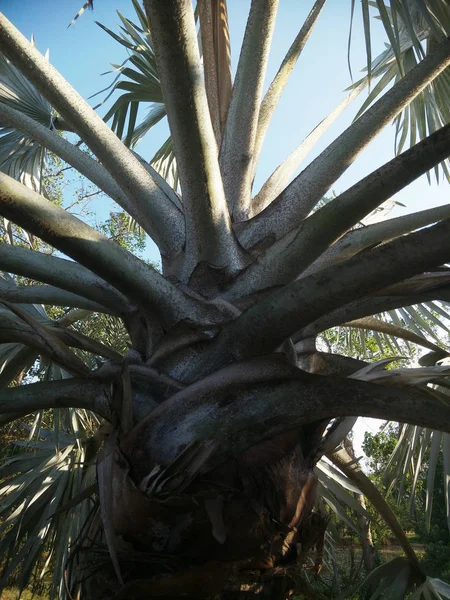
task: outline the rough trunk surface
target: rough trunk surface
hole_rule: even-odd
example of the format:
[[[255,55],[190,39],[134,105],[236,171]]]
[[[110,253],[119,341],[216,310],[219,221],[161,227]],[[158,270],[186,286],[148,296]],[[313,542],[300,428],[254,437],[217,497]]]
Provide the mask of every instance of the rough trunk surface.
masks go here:
[[[313,424],[300,430],[296,429],[250,448],[239,456],[192,480],[186,485],[185,473],[178,466],[173,473],[162,471],[156,464],[149,465],[149,475],[138,481],[133,468],[121,446],[120,436],[112,432],[106,441],[98,468],[103,528],[100,524],[100,508],[92,520],[89,540],[76,555],[84,572],[83,587],[91,600],[150,598],[286,598],[292,594],[299,566],[319,570],[327,517],[313,509],[317,487],[310,442],[316,432]]]

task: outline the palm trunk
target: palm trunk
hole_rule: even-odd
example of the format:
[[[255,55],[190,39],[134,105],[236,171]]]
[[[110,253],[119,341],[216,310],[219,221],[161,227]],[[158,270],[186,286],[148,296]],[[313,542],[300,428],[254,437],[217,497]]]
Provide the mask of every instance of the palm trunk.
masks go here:
[[[116,372],[105,370],[105,383],[91,384],[96,398],[101,397],[99,385],[112,390],[111,404],[119,422],[111,425],[98,459],[97,472],[100,505],[83,546],[76,555],[82,572],[81,585],[89,600],[157,598],[288,598],[298,583],[298,573],[313,561],[316,573],[320,571],[327,517],[314,509],[317,486],[314,468],[321,455],[324,428],[329,421],[325,402],[329,401],[334,410],[351,396],[358,406],[376,407],[372,389],[376,388],[385,405],[406,411],[414,392],[402,392],[333,375],[355,370],[354,361],[326,365],[310,363],[302,353],[298,358],[304,369],[327,371],[326,377],[301,371],[280,355],[237,362],[185,387],[177,379],[193,345],[176,350],[171,346],[168,363],[162,369],[163,350],[144,357],[145,363],[133,363],[131,354],[127,365]],[[75,566],[70,581],[71,594],[75,597],[80,576]],[[367,544],[367,557],[371,553],[369,532],[365,528],[363,542]],[[308,413],[301,417],[304,398],[308,400]],[[327,355],[312,353],[319,360],[326,361]],[[426,396],[416,398],[424,405]]]
[[[107,456],[99,466],[99,487],[111,491],[110,513],[102,512],[104,528],[95,533],[95,520],[92,529],[92,545],[89,549],[83,586],[89,600],[162,597],[213,598],[287,598],[294,588],[291,577],[285,577],[299,568],[299,563],[323,538],[326,520],[313,510],[316,494],[316,477],[313,472],[314,466],[304,453],[308,441],[301,432],[293,431],[247,450],[236,459],[224,463],[199,477],[182,490],[176,480],[180,473],[175,474],[163,493],[157,493],[158,486],[149,477],[147,492],[133,482],[133,477],[143,466],[130,463],[118,445],[114,451],[114,461],[108,466]],[[104,546],[109,546],[110,553],[117,558],[116,574]],[[119,575],[124,583],[119,595],[113,596],[117,588]],[[159,489],[165,482],[159,481]]]

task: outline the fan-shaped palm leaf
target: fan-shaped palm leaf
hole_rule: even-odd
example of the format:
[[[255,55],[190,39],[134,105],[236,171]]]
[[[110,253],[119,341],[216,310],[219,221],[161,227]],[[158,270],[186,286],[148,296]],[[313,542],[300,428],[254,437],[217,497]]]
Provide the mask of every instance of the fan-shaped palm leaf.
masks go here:
[[[111,127],[121,139],[124,135],[124,143],[132,149],[149,132],[152,127],[165,118],[166,112],[147,18],[143,12],[137,0],[132,0],[139,26],[118,12],[121,23],[119,36],[101,23],[97,24],[119,43],[127,49],[129,55],[121,65],[112,65],[117,74],[110,86],[94,95],[110,90],[108,94],[96,108],[105,102],[116,91],[124,91],[115,101],[104,117],[105,121],[112,120]],[[178,172],[170,136],[149,162],[155,169],[176,191],[178,184]],[[150,104],[146,115],[137,123],[139,105]],[[131,226],[135,227],[135,221],[131,220]]]
[[[33,139],[19,132],[7,127],[0,127],[0,170],[6,173],[30,187],[42,193],[42,177],[46,162],[46,151]],[[53,128],[53,112],[50,104],[23,76],[6,58],[0,55],[0,102],[16,109],[46,127]]]
[[[100,421],[95,414],[83,409],[59,408],[40,412],[27,418],[29,434],[28,438],[14,443],[21,451],[12,458],[6,459],[0,467],[1,490],[0,513],[2,537],[0,544],[0,555],[4,558],[1,585],[5,584],[12,574],[19,573],[18,587],[21,592],[28,583],[33,572],[35,579],[42,578],[48,571],[52,571],[51,593],[60,598],[65,597],[68,582],[76,586],[76,578],[72,569],[79,559],[77,549],[83,546],[90,522],[95,517],[96,497],[95,468],[95,447],[102,442],[98,441]],[[0,387],[5,388],[32,365],[38,365],[35,371],[43,381],[54,381],[70,378],[69,373],[44,355],[40,355],[40,367],[37,361],[40,351],[28,346],[24,344],[0,344]],[[67,315],[60,320],[67,325],[74,321],[76,331],[90,334],[95,339],[126,349],[128,337],[119,319],[104,315],[93,315],[88,311],[75,311],[74,317]],[[21,304],[20,309],[50,329],[57,331],[59,326],[48,317],[41,305]],[[88,343],[88,351],[81,349],[75,352],[93,368],[97,368],[101,357]],[[4,275],[6,284],[11,288],[17,285],[11,277]],[[14,318],[10,310],[2,305],[0,313]]]
[[[354,87],[360,86],[363,81],[369,82],[373,79],[379,78],[357,114],[356,119],[392,84],[396,82],[407,73],[443,39],[450,34],[450,10],[448,4],[439,0],[428,0],[417,2],[413,0],[392,0],[388,6],[384,0],[362,0],[362,4],[368,63],[368,74],[366,78],[355,83]],[[424,89],[395,120],[396,134],[396,151],[401,153],[409,137],[409,145],[413,146],[416,142],[450,121],[450,111],[447,100],[450,89],[450,72],[448,68],[434,80],[433,84]],[[377,18],[381,20],[390,42],[386,50],[372,61],[371,54],[370,20],[368,16],[370,8],[374,8],[378,14]],[[440,166],[445,177],[450,181],[449,161],[445,160]],[[439,180],[439,167],[435,166],[436,179]]]
[[[74,442],[69,445],[61,439],[46,433],[46,440],[41,439],[45,431],[41,430],[38,442],[26,442],[22,453],[3,462],[0,473],[2,479],[0,511],[2,538],[0,545],[0,554],[7,559],[3,565],[2,584],[20,567],[18,584],[20,592],[26,586],[36,562],[40,557],[40,578],[48,569],[51,560],[53,570],[53,590],[59,592],[59,597],[63,593],[64,577],[69,549],[77,543],[92,511],[92,506],[86,492],[92,495],[95,470],[95,466],[84,465],[85,450]],[[41,558],[47,553],[47,560]]]
[[[113,117],[112,128],[122,138],[128,115],[128,124],[125,139],[125,144],[133,148],[147,132],[166,115],[160,82],[147,19],[144,14],[137,0],[132,0],[134,9],[139,21],[139,26],[126,18],[118,11],[118,15],[122,23],[119,36],[101,23],[97,24],[112,37],[129,51],[129,57],[120,65],[113,65],[117,74],[112,84],[102,92],[110,89],[102,104],[117,90],[125,91],[114,103],[105,116],[106,122]],[[139,103],[151,103],[147,116],[136,127],[137,113]]]

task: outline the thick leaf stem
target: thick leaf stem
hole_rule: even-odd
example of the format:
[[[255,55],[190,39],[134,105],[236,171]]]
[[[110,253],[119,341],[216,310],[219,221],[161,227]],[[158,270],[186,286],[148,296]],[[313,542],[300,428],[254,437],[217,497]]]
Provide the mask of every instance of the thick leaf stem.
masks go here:
[[[306,269],[301,273],[300,278],[330,266],[343,262],[366,248],[395,238],[450,217],[450,204],[448,204],[385,220],[367,226],[354,229],[341,238],[326,251]]]
[[[251,217],[255,216],[265,209],[273,200],[279,196],[289,183],[302,162],[322,136],[326,133],[331,126],[342,113],[359,94],[368,86],[365,81],[354,89],[338,104],[334,110],[321,121],[281,164],[275,170],[264,184],[261,189],[253,199],[251,210]],[[246,247],[252,245],[253,236],[251,222],[248,224],[241,224],[242,234],[239,230],[239,224],[236,228],[241,243]]]
[[[293,337],[295,342],[304,339],[308,339],[311,335],[316,335],[332,327],[346,323],[352,320],[368,317],[372,315],[399,308],[433,300],[439,300],[450,301],[450,289],[448,286],[443,290],[435,286],[432,290],[416,293],[400,295],[376,295],[351,302],[329,312],[298,331]]]
[[[424,337],[413,332],[407,329],[371,316],[370,316],[343,323],[343,327],[350,327],[379,332],[420,345],[433,351],[441,351],[442,348],[431,342]]]
[[[293,334],[327,313],[346,304],[428,269],[441,265],[450,260],[450,248],[448,241],[450,234],[450,218],[435,225],[360,254],[340,265],[332,267],[286,285],[283,289],[271,293],[224,328],[203,358],[203,365],[199,361],[191,365],[192,371],[217,368],[221,364],[255,355],[263,355],[276,349]]]
[[[409,72],[381,98],[376,102],[301,172],[269,206],[250,221],[242,241],[246,247],[255,244],[269,235],[273,235],[278,239],[299,225],[317,203],[327,192],[333,184],[354,161],[359,154],[386,125],[390,122],[430,83],[450,64],[450,38],[447,38],[428,56]]]
[[[0,392],[0,415],[7,415],[14,413],[24,415],[41,409],[74,407],[75,408],[83,408],[95,412],[108,420],[111,415],[108,396],[109,385],[94,381],[88,381],[81,379],[70,379],[40,383],[35,383],[5,390]]]
[[[152,30],[152,36],[170,129],[176,155],[180,179],[186,223],[186,259],[184,267],[183,279],[187,280],[198,263],[204,261],[216,267],[221,267],[233,272],[242,267],[242,252],[234,236],[219,169],[217,145],[210,117],[197,41],[194,17],[191,0],[145,0],[144,4]]]
[[[287,283],[295,278],[342,235],[378,206],[437,164],[450,155],[450,123],[381,167],[366,177],[303,221],[297,231],[290,233],[274,244],[239,276],[230,292],[224,296],[229,300],[263,289]]]
[[[228,205],[234,221],[241,221],[247,219],[249,215],[255,156],[254,154],[261,98],[272,36],[278,7],[278,0],[253,0],[251,6],[236,74],[220,155],[220,163]]]
[[[117,311],[113,311],[95,302],[92,302],[81,296],[53,286],[45,285],[39,285],[23,286],[15,288],[4,288],[0,284],[0,300],[6,300],[10,302],[51,305],[53,306],[74,307],[86,310],[116,315]]]
[[[0,50],[42,94],[62,116],[90,148],[120,186],[130,202],[134,202],[140,214],[149,213],[151,222],[151,235],[163,254],[170,255],[179,252],[184,245],[183,219],[181,214],[173,205],[144,168],[104,122],[38,50],[8,21],[4,15],[0,14]]]
[[[229,366],[187,387],[153,410],[145,420],[138,424],[124,444],[129,448],[147,448],[152,459],[159,464],[170,464],[188,444],[212,440],[215,448],[212,463],[216,464],[242,452],[253,445],[310,422],[336,417],[367,416],[411,423],[450,431],[449,407],[438,401],[425,391],[412,388],[391,387],[333,376],[312,375],[269,357],[262,357]]]
[[[143,211],[128,198],[114,179],[102,165],[57,134],[21,112],[0,102],[0,123],[4,126],[12,127],[29,136],[61,158],[90,180],[115,201],[137,221],[150,236],[153,227],[149,211]]]
[[[184,318],[207,320],[208,310],[198,301],[188,296],[177,288],[151,267],[101,234],[67,212],[6,175],[0,173],[0,214],[37,236],[89,269],[139,305],[158,314],[166,326],[173,324]]]
[[[341,448],[327,454],[328,458],[355,484],[372,504],[382,517],[393,533],[409,559],[418,573],[423,576],[423,573],[416,554],[414,550],[409,542],[405,533],[397,518],[378,489],[364,473],[358,463],[358,462],[352,459],[345,449]]]
[[[66,291],[107,307],[115,312],[128,312],[132,307],[127,298],[101,278],[93,274],[91,270],[73,262],[65,259],[41,253],[28,249],[1,243],[0,248],[0,268],[4,271],[53,285]],[[30,287],[22,288],[5,289],[5,299],[8,293],[19,293],[26,295]],[[43,294],[51,294],[47,287],[47,291],[41,290]]]
[[[304,23],[288,51],[276,75],[270,85],[264,97],[260,107],[254,153],[253,168],[253,176],[254,176],[265,137],[275,110],[297,62],[300,55],[308,40],[325,4],[326,0],[316,0]]]

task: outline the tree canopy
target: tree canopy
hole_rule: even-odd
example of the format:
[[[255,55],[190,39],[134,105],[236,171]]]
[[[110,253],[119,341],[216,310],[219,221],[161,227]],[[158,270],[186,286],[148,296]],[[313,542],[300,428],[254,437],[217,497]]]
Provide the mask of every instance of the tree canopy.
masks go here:
[[[364,77],[353,84],[346,99],[318,124],[257,191],[254,187],[256,169],[268,128],[284,89],[327,0],[316,0],[266,92],[265,74],[279,1],[252,0],[235,75],[231,70],[227,2],[220,0],[156,0],[132,1],[137,19],[123,18],[119,34],[102,27],[130,52],[111,89],[116,95],[103,120],[44,56],[0,13],[0,214],[3,218],[0,248],[0,424],[15,434],[18,449],[0,465],[0,589],[17,576],[20,589],[52,568],[52,598],[258,597],[286,598],[295,593],[313,594],[307,573],[322,569],[330,508],[347,521],[346,506],[367,514],[351,494],[363,492],[390,527],[406,554],[369,574],[366,584],[393,598],[450,598],[450,584],[427,577],[386,499],[342,445],[360,415],[404,423],[392,458],[397,479],[411,469],[414,489],[425,461],[428,469],[426,523],[431,513],[435,474],[440,455],[448,514],[450,503],[450,431],[448,337],[450,204],[380,221],[371,218],[393,195],[430,170],[447,180],[450,151],[450,6],[442,0],[361,0],[367,67]],[[334,184],[385,126],[395,122],[397,155],[343,192],[331,194]],[[306,155],[350,103],[365,90],[368,95],[354,121],[304,167]],[[90,182],[73,204],[55,192],[54,163],[66,165]],[[166,116],[171,136],[149,162],[137,152],[139,139]],[[98,191],[113,202],[108,221],[95,225],[73,208]],[[386,32],[387,50],[372,58],[370,10],[377,14]],[[142,257],[147,235],[159,247],[162,263],[160,271]],[[420,367],[400,362],[412,346],[428,350]],[[152,103],[151,110],[138,122],[140,103]]]

